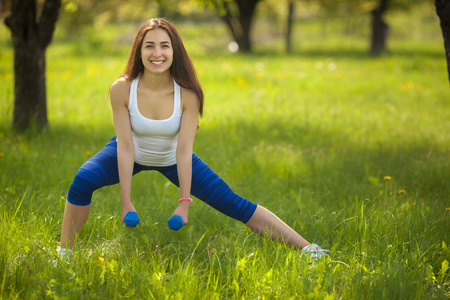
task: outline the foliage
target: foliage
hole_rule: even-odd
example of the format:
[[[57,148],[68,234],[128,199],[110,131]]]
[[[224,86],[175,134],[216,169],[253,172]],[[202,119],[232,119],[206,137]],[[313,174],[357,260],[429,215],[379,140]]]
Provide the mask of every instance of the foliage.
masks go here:
[[[199,19],[210,18],[211,14],[206,11],[194,1],[166,0],[129,1],[111,0],[100,0],[96,1],[84,0],[63,0],[64,6],[61,21],[63,27],[71,32],[76,32],[93,25],[99,28],[108,23],[139,23],[143,20],[155,17],[164,17],[170,20],[177,19],[185,19],[194,18]]]
[[[313,2],[318,8],[321,12],[328,16],[332,16],[347,17],[370,13],[372,11],[379,5],[380,0],[337,0],[320,0],[316,1],[306,1],[309,2]],[[403,11],[411,9],[418,5],[424,4],[427,0],[390,0],[388,6],[390,10],[401,10]]]
[[[222,36],[225,30],[221,24],[177,24],[195,63],[206,94],[205,116],[201,121],[194,150],[239,193],[270,209],[306,238],[332,251],[329,259],[316,262],[302,258],[298,250],[258,237],[236,221],[226,218],[197,200],[190,211],[190,224],[180,232],[170,232],[166,222],[176,205],[177,190],[155,173],[138,174],[133,181],[133,198],[143,223],[136,229],[126,229],[120,221],[120,206],[118,185],[95,192],[91,216],[79,237],[72,263],[54,267],[55,249],[59,238],[66,193],[79,166],[103,146],[114,133],[108,99],[108,85],[121,73],[130,47],[120,39],[134,32],[126,25],[86,29],[86,34],[68,40],[60,28],[48,53],[48,84],[50,129],[37,135],[33,131],[17,136],[11,132],[12,90],[12,48],[5,27],[0,29],[0,297],[6,299],[24,298],[73,299],[91,298],[246,299],[444,299],[450,297],[449,200],[450,102],[439,24],[432,6],[407,15],[400,13],[391,15],[394,37],[388,54],[375,59],[367,56],[365,34],[343,35],[341,23],[331,19],[324,30],[323,21],[297,24],[299,44],[294,54],[286,55],[277,50],[277,40],[259,44],[254,55],[233,55],[227,52]]]

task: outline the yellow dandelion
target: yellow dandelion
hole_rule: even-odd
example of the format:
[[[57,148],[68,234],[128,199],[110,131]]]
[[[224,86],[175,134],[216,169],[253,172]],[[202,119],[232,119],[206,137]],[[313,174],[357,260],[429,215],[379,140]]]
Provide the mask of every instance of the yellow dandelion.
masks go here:
[[[2,152],[0,152],[0,157],[4,157],[4,153]]]
[[[403,194],[407,192],[406,191],[402,189],[398,191],[399,194]]]
[[[450,211],[450,208],[445,208],[445,211]]]
[[[99,257],[98,259],[98,263],[99,265],[103,265],[104,263],[104,258],[103,257]]]
[[[391,177],[389,176],[384,176],[384,180],[391,180]]]
[[[245,86],[246,84],[246,82],[242,77],[238,76],[237,75],[236,80],[238,85],[241,86]]]
[[[58,155],[54,154],[53,153],[52,158],[56,159],[58,157],[56,156]]]
[[[86,155],[88,156],[91,156],[92,154],[92,152],[90,151],[86,151]]]
[[[92,77],[97,76],[97,75],[99,72],[99,68],[96,66],[90,66],[87,68],[87,72],[86,72],[88,77]]]
[[[68,71],[64,73],[63,73],[60,78],[62,78],[64,80],[70,79],[73,75],[73,72],[72,71]]]

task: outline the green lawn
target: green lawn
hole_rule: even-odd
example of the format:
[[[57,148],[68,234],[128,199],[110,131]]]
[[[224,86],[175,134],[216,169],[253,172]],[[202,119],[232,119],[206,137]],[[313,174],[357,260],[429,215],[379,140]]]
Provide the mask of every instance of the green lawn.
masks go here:
[[[47,53],[47,80],[49,128],[41,133],[14,134],[11,129],[13,98],[12,52],[7,28],[0,27],[0,299],[79,299],[83,298],[116,299],[274,299],[450,299],[450,210],[450,92],[440,28],[430,5],[417,21],[399,13],[388,16],[393,25],[388,54],[377,58],[367,55],[367,38],[359,31],[344,36],[336,21],[328,21],[326,26],[318,21],[297,22],[297,43],[294,54],[283,54],[281,40],[257,43],[255,55],[234,55],[222,50],[228,42],[222,24],[179,24],[179,29],[192,56],[206,94],[205,111],[197,136],[195,150],[237,193],[270,209],[308,240],[332,251],[329,258],[316,262],[301,258],[299,251],[258,236],[241,224],[222,215],[199,201],[191,204],[189,224],[178,232],[170,231],[166,223],[177,204],[178,191],[159,174],[147,172],[137,175],[133,181],[133,200],[143,223],[135,229],[128,229],[120,221],[119,186],[103,188],[94,194],[91,216],[80,234],[71,263],[53,267],[54,252],[59,240],[66,193],[78,168],[114,135],[108,96],[109,85],[119,76],[125,64],[135,26],[110,26],[68,38],[60,28]]]

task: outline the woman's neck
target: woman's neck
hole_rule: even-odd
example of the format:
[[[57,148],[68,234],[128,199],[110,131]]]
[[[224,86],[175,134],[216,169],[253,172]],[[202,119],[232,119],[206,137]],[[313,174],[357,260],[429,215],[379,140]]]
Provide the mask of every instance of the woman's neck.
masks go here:
[[[169,71],[161,74],[156,74],[144,71],[144,73],[142,73],[140,77],[140,81],[147,87],[153,90],[164,89],[173,86],[173,78]]]

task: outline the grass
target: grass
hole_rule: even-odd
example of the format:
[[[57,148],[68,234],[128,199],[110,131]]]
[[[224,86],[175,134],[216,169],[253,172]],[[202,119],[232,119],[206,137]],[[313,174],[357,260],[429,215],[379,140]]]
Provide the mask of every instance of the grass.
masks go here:
[[[13,107],[12,52],[6,28],[0,27],[0,299],[52,299],[111,298],[155,299],[442,299],[450,297],[450,94],[439,26],[430,9],[419,24],[400,14],[390,16],[394,26],[389,54],[376,58],[367,55],[366,39],[356,33],[350,36],[331,29],[323,30],[319,22],[298,22],[296,52],[287,56],[279,50],[271,51],[269,44],[261,42],[253,55],[230,55],[219,48],[227,44],[220,37],[224,30],[222,26],[179,25],[206,92],[205,117],[201,120],[194,151],[228,182],[236,192],[270,209],[307,239],[332,251],[328,260],[313,262],[301,258],[298,250],[258,237],[239,223],[225,217],[197,200],[190,208],[190,224],[179,232],[171,232],[165,223],[176,206],[177,190],[156,173],[139,174],[133,180],[133,200],[143,224],[130,231],[120,222],[119,186],[104,188],[95,193],[90,218],[84,227],[75,248],[76,255],[71,263],[54,269],[51,263],[59,239],[66,193],[79,166],[114,136],[108,97],[108,85],[121,74],[128,51],[129,33],[132,35],[135,27],[110,27],[85,33],[84,37],[65,38],[61,28],[47,53],[47,87],[50,128],[38,134],[32,131],[18,135],[11,131],[11,116]],[[280,40],[272,40],[274,49],[282,49]]]

